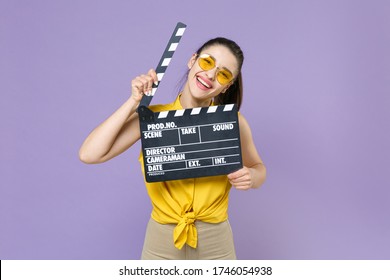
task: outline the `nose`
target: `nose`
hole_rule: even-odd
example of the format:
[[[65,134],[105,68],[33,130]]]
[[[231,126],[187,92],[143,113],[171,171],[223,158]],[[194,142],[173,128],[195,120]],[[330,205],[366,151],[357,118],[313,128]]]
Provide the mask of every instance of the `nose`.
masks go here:
[[[211,80],[214,81],[216,76],[216,74],[218,70],[218,68],[216,67],[212,68],[214,69],[209,70],[206,72],[206,76]]]

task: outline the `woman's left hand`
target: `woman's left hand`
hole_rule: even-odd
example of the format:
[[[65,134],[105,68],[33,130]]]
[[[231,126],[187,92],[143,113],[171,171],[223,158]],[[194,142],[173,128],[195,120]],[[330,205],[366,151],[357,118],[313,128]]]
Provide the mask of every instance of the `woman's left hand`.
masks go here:
[[[227,175],[228,178],[230,183],[237,189],[242,190],[247,190],[253,187],[253,181],[251,169],[244,166],[244,167],[234,172]]]

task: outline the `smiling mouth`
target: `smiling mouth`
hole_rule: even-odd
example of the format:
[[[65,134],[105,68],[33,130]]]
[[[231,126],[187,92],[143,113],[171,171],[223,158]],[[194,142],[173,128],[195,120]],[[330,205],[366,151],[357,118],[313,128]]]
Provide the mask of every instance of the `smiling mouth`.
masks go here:
[[[208,84],[203,80],[199,77],[196,77],[197,81],[207,88],[209,89],[212,87]]]

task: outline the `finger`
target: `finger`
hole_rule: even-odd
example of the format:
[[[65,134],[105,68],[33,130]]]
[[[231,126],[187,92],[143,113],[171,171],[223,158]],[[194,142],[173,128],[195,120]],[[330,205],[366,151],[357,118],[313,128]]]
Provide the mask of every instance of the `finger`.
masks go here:
[[[142,94],[143,94],[143,83],[139,80],[137,78],[132,81],[132,89],[133,93]]]
[[[233,180],[229,180],[232,185],[243,184],[245,184],[251,182],[250,178],[248,177],[241,177]]]
[[[158,78],[156,73],[154,69],[150,69],[148,72],[148,76],[149,74],[153,79],[153,83],[156,85],[158,85]]]
[[[252,184],[250,180],[246,181],[240,182],[231,182],[230,180],[230,184],[235,187],[239,187],[247,185],[251,185]]]
[[[147,84],[148,82],[146,78],[145,79],[145,75],[140,75],[142,76],[138,76],[137,79],[138,81],[142,83],[142,86],[139,88],[144,92],[142,93],[147,93],[147,86],[148,88]]]
[[[250,189],[251,188],[250,185],[245,185],[243,186],[236,186],[234,187],[238,190],[245,190],[245,191]]]
[[[150,94],[152,90],[153,78],[151,75],[142,75],[143,78],[147,81],[145,87],[146,87],[146,91]]]
[[[245,167],[243,168],[242,168],[232,173],[228,174],[228,176],[229,180],[233,180],[237,178],[241,177],[247,174],[249,174],[249,172]]]
[[[148,87],[150,76],[146,75],[144,75],[144,74],[140,76],[140,80],[141,80],[143,84],[145,89],[149,88]]]
[[[238,187],[249,185],[251,185],[251,181],[249,180],[245,181],[232,183],[233,186]]]

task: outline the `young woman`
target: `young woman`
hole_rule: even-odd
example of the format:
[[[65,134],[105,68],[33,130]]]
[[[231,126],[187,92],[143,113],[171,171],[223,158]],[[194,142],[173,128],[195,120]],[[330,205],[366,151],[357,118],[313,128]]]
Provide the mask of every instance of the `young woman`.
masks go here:
[[[145,184],[153,206],[151,217],[147,228],[142,255],[142,259],[236,259],[235,251],[231,229],[228,220],[228,200],[229,192],[232,186],[239,190],[246,190],[259,187],[266,179],[266,169],[254,145],[249,125],[243,116],[239,113],[239,122],[243,164],[244,168],[227,175],[196,178]],[[172,104],[150,106],[154,112],[236,103],[240,107],[242,99],[242,81],[241,70],[244,58],[240,47],[234,42],[225,38],[215,38],[205,43],[188,61],[188,76],[185,84],[181,92]],[[143,96],[152,90],[152,84],[157,81],[157,74],[152,68],[148,73],[139,76],[132,80],[131,87],[131,96],[117,111],[91,132],[82,145],[79,154],[81,160],[86,163],[99,163],[104,162],[122,153],[140,139],[139,121],[136,110]],[[143,173],[143,159],[141,154],[140,160]]]

